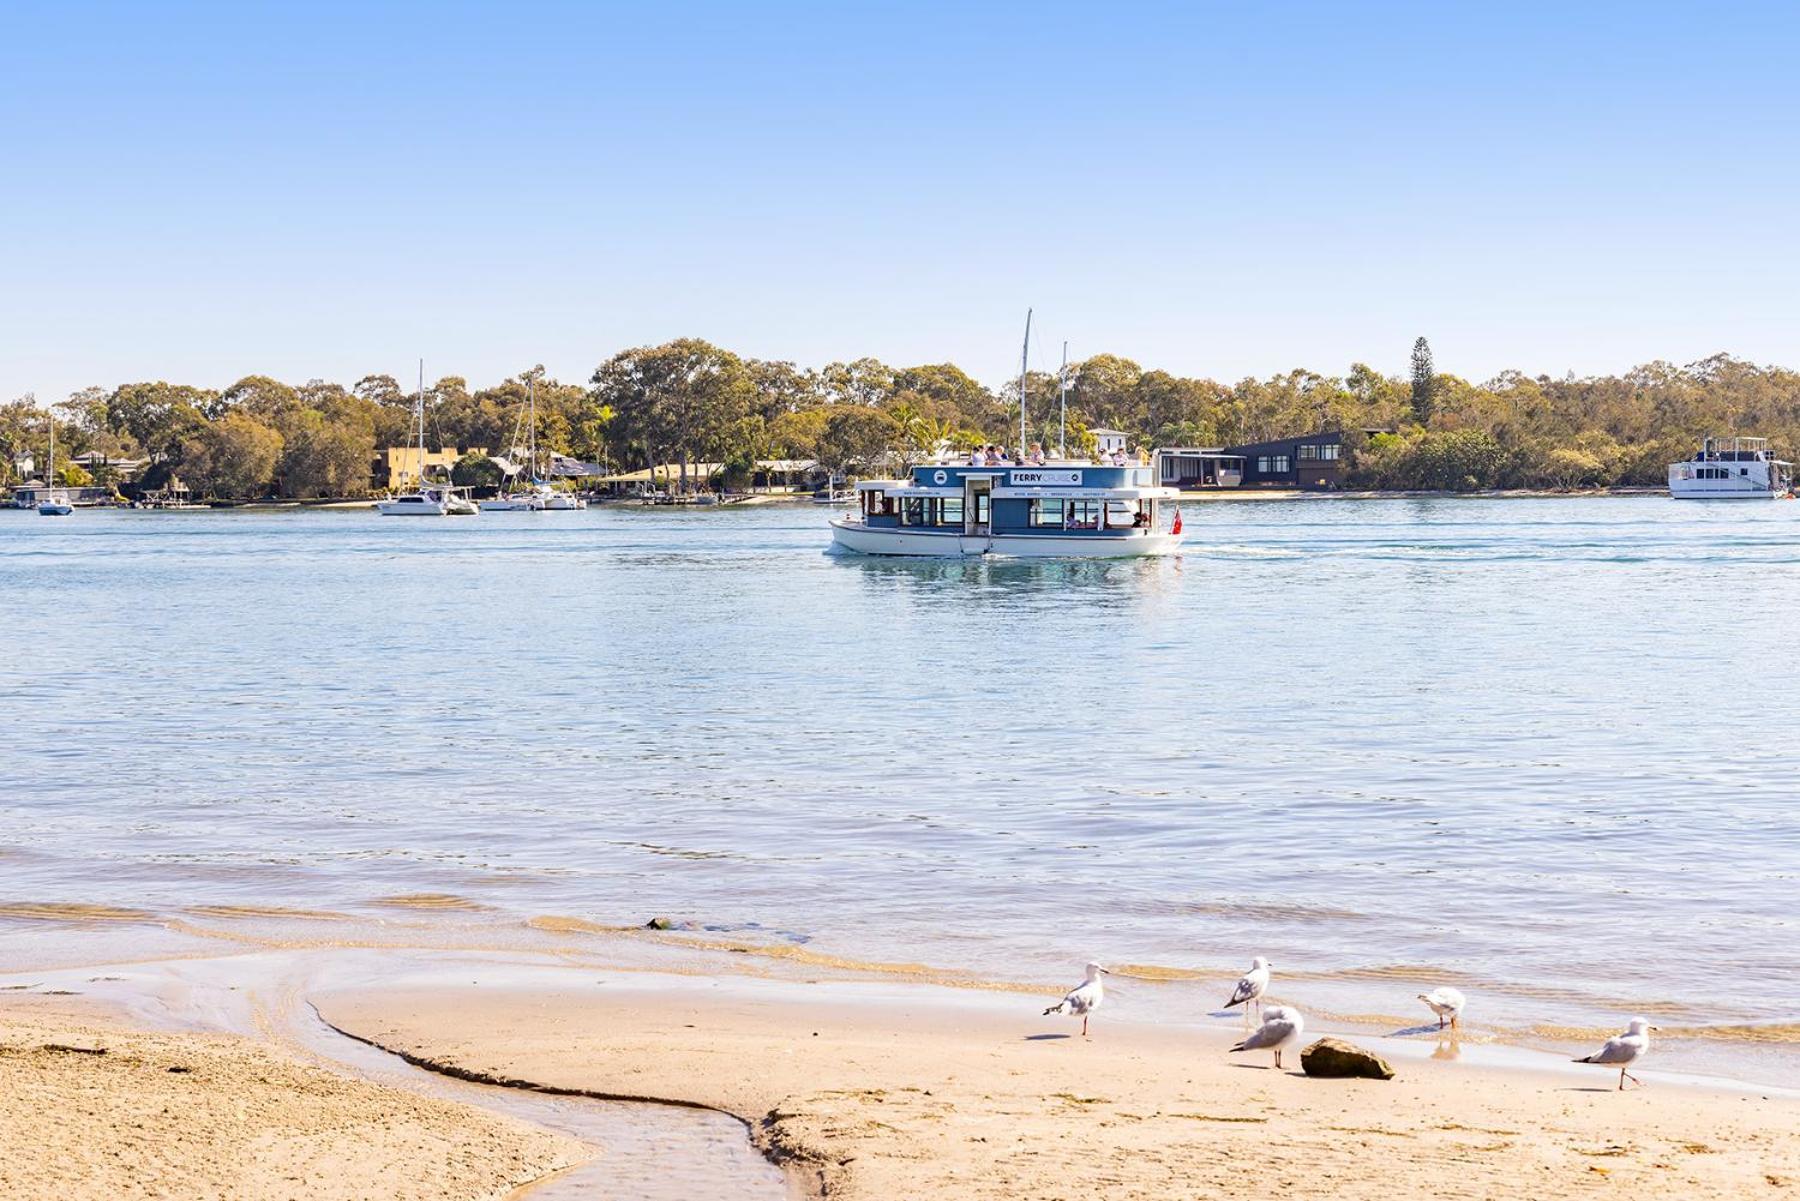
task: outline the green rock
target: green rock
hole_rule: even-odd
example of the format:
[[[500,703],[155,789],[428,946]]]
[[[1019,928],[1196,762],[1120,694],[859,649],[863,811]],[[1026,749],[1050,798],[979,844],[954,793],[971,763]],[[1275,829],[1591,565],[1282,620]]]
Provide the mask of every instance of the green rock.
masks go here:
[[[1344,1041],[1328,1037],[1317,1040],[1302,1052],[1301,1061],[1305,1074],[1313,1077],[1342,1078],[1393,1079],[1395,1072],[1391,1065],[1384,1059]]]

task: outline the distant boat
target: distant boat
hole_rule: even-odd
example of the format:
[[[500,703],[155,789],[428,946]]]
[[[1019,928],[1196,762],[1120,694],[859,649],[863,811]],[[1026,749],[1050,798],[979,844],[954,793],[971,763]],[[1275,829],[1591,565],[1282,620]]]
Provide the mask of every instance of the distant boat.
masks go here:
[[[414,413],[419,453],[418,486],[416,492],[380,500],[374,506],[381,515],[418,516],[474,515],[479,512],[478,506],[458,489],[447,485],[427,485],[424,480],[426,453],[425,418],[423,384],[423,364],[420,360],[419,384]]]
[[[40,501],[37,507],[38,515],[49,516],[67,516],[72,514],[73,509],[67,493],[52,490]],[[55,419],[52,413],[49,422],[49,460],[45,478],[53,484],[55,477]]]
[[[1701,450],[1691,459],[1668,465],[1668,483],[1671,496],[1678,499],[1771,499],[1787,495],[1791,485],[1791,463],[1774,458],[1764,438],[1742,437],[1720,438],[1704,438]]]
[[[521,409],[520,420],[525,424],[526,458],[524,471],[530,487],[502,493],[491,499],[480,501],[482,511],[563,511],[585,509],[587,502],[567,492],[560,492],[538,478],[538,450],[536,440],[535,381],[535,377],[528,380],[527,404]],[[519,439],[519,428],[516,422],[513,442],[516,449]]]

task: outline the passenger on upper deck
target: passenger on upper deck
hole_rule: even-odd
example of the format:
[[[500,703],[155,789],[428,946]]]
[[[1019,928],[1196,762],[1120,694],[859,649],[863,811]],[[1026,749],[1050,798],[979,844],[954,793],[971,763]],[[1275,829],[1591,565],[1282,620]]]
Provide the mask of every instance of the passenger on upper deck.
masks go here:
[[[1040,444],[1031,443],[1025,461],[1032,465],[1041,466],[1045,463],[1045,455]]]
[[[971,450],[968,462],[969,466],[982,466],[985,461],[985,448],[981,446],[977,446]]]

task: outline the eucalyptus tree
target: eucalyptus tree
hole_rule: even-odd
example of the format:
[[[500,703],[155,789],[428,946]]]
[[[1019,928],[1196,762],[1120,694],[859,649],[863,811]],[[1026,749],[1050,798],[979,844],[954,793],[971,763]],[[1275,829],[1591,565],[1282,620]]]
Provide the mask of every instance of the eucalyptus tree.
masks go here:
[[[680,463],[681,488],[688,489],[691,462],[710,456],[722,458],[730,451],[729,434],[750,411],[756,393],[748,371],[739,357],[700,339],[681,339],[654,347],[636,348],[619,353],[598,367],[591,378],[590,394],[594,403],[612,410],[619,438],[642,451],[647,465],[657,467],[671,455]]]

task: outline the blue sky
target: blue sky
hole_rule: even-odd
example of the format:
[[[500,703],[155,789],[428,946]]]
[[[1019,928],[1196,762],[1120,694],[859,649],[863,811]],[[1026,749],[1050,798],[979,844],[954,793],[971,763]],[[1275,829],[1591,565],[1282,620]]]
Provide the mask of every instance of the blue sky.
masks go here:
[[[1402,374],[1413,337],[1430,336],[1440,368],[1481,379],[1503,368],[1603,373],[1661,356],[1683,362],[1721,350],[1800,366],[1799,16],[1779,5],[937,4],[889,8],[845,4],[9,5],[0,8],[0,399],[157,377],[218,387],[255,370],[297,381],[426,368],[485,384],[537,363],[578,380],[616,349],[692,333],[748,354],[812,365],[869,353],[895,363],[953,360],[991,383],[1014,371],[1024,308],[1037,308],[1038,365],[1108,349],[1166,369],[1228,380],[1301,366],[1340,373],[1355,359]]]

